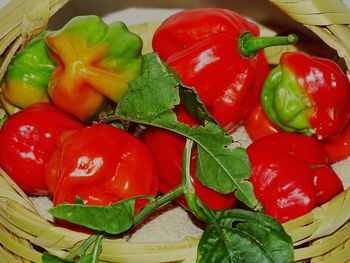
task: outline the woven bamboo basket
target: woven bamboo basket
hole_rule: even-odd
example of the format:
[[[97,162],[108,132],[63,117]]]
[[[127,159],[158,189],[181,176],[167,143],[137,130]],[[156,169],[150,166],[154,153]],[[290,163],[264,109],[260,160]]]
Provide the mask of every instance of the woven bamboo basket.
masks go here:
[[[41,262],[41,253],[45,250],[59,256],[63,256],[78,247],[89,235],[73,231],[55,225],[41,216],[29,198],[1,169],[0,172],[0,263],[35,262]],[[284,228],[291,236],[295,245],[295,262],[350,262],[350,189],[348,188],[329,202],[307,214],[284,224]],[[350,11],[341,0],[270,0],[294,20],[303,25],[314,33],[318,38],[319,43],[326,43],[330,48],[335,50],[339,61],[345,65],[346,69],[350,69]],[[12,56],[35,35],[45,28],[50,17],[69,0],[14,0],[0,11],[0,51],[1,57],[0,80],[4,74]],[[193,237],[188,237],[178,242],[156,243],[131,243],[123,238],[104,238],[100,258],[101,262],[195,262],[198,239]],[[151,49],[150,44],[152,35],[159,22],[152,22],[132,27],[130,29],[141,36],[144,41],[144,53]],[[278,62],[279,55],[285,51],[296,47],[268,48],[267,56],[270,63]],[[270,29],[262,27],[262,35],[276,33]]]

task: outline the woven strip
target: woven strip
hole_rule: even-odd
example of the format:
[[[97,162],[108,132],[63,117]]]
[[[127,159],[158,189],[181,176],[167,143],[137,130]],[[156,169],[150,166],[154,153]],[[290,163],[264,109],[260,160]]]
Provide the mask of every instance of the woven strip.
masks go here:
[[[336,262],[349,262],[350,260],[350,238],[349,238],[344,242],[343,242],[338,246],[330,252],[323,255],[314,257],[311,259],[311,263],[316,263],[323,262],[323,263],[327,262],[331,263]],[[324,246],[325,242],[329,240],[332,237],[326,238],[317,241],[313,243],[313,247],[314,246],[318,244],[322,244]],[[340,236],[340,231],[344,231],[344,229],[339,230],[339,235],[337,232],[337,236]],[[348,223],[345,227],[349,229],[350,225]]]
[[[49,0],[33,0],[30,4],[35,6],[37,8],[30,8],[30,6],[28,6],[27,11],[26,9],[25,14],[22,19],[22,23],[21,30],[22,28],[21,36],[23,41],[23,45],[25,45],[36,35],[44,30],[47,26],[47,25],[49,18]]]
[[[296,21],[302,24],[307,25],[311,25],[326,26],[336,24],[350,24],[350,11],[342,0],[302,0],[298,1],[284,0],[269,0],[280,8]]]

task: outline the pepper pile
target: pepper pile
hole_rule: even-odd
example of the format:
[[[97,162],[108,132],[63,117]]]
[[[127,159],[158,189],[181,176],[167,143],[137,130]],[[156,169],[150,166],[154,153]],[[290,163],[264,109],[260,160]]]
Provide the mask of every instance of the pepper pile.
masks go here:
[[[127,89],[127,83],[140,75],[142,64],[142,41],[140,37],[130,32],[124,23],[118,22],[106,25],[99,16],[82,16],[71,19],[59,32],[46,31],[40,34],[15,56],[9,66],[2,84],[1,98],[4,109],[11,115],[0,131],[0,165],[26,193],[37,195],[51,194],[55,205],[65,202],[73,203],[78,195],[86,205],[108,205],[127,198],[140,195],[155,196],[158,191],[158,182],[153,157],[141,141],[126,132],[109,125],[91,125],[91,121],[97,113],[115,106]],[[144,206],[147,199],[136,201],[135,214]]]
[[[167,18],[156,31],[153,38],[153,48],[159,55],[181,78],[184,84],[195,88],[208,111],[228,132],[233,130],[242,120],[251,138],[255,141],[268,135],[284,131],[295,132],[302,132],[306,135],[316,134],[319,139],[339,134],[349,121],[350,107],[350,86],[347,77],[334,62],[321,58],[311,58],[299,52],[282,54],[280,66],[268,73],[268,67],[262,47],[274,44],[293,43],[293,37],[277,39],[256,38],[259,32],[257,27],[232,11],[212,8],[196,10],[185,10]],[[332,156],[304,164],[305,159],[298,160],[299,164],[290,169],[292,165],[287,160],[293,157],[277,155],[278,149],[273,146],[285,140],[291,140],[290,149],[284,149],[289,153],[295,155],[293,147],[315,139],[284,135],[277,140],[270,139],[260,148],[254,143],[247,151],[260,153],[249,156],[253,171],[251,175],[255,193],[267,212],[283,222],[304,214],[316,206],[316,196],[322,195],[328,197],[318,199],[317,205],[326,202],[342,190],[341,182],[330,167],[329,157],[332,161],[341,159]],[[184,139],[167,131],[154,128],[145,132],[145,141],[155,156],[160,179],[160,191],[165,192],[181,182],[181,152],[184,146]],[[273,184],[272,188],[261,189],[262,180],[257,180],[254,168],[259,165],[260,156],[266,156],[265,165],[281,167],[281,171],[276,172],[279,178],[286,178],[283,183]],[[228,196],[215,196],[210,189],[204,187],[195,179],[196,169],[193,163],[193,181],[199,196],[211,209],[222,209],[235,203]],[[288,184],[292,185],[296,190],[304,184],[309,184],[305,197],[310,199],[307,204],[293,200],[289,193],[276,193],[263,201],[263,197],[257,193],[256,189],[260,188],[260,192],[272,192]],[[334,143],[326,142],[325,147],[328,154],[332,155],[331,145],[340,144],[344,148],[342,156],[350,156],[350,151],[344,152],[350,143],[342,134]],[[320,142],[306,143],[303,147],[314,148],[313,152],[325,152]],[[313,180],[329,182],[329,188],[318,190],[314,189]],[[306,178],[296,167],[310,174],[316,171],[326,179]],[[183,110],[177,110],[178,119],[182,118]],[[308,208],[303,210],[298,207],[298,203]],[[315,169],[322,164],[328,168]],[[268,151],[277,158],[269,157]],[[162,146],[169,141],[166,149]],[[187,124],[194,124],[190,119]],[[263,175],[264,181],[269,180]],[[333,153],[338,152],[339,146]]]
[[[259,37],[259,27],[229,9],[206,8],[182,11],[166,19],[155,32],[152,43],[155,52],[141,55],[142,42],[140,37],[130,32],[122,21],[107,25],[97,16],[75,17],[60,30],[43,32],[15,56],[8,69],[2,84],[1,102],[10,115],[0,130],[0,166],[25,192],[35,195],[52,194],[55,207],[51,212],[57,218],[101,232],[118,235],[138,223],[157,208],[174,199],[208,225],[199,246],[199,261],[211,249],[228,242],[220,239],[222,229],[250,245],[242,250],[236,247],[227,257],[233,258],[248,255],[247,250],[264,262],[290,262],[292,258],[292,242],[275,218],[281,223],[297,217],[328,201],[343,190],[342,183],[331,167],[331,163],[350,157],[350,86],[348,78],[334,62],[296,52],[282,54],[280,64],[270,72],[263,48],[274,45],[293,44],[297,39],[295,35],[284,37]],[[243,124],[254,142],[246,149],[228,147],[233,140],[228,134]],[[261,207],[266,215],[233,209],[242,206],[257,210]],[[213,253],[213,261],[224,260],[225,255]],[[101,224],[100,216],[114,219]],[[271,242],[261,236],[279,236]],[[275,243],[277,247],[262,246],[260,242],[270,244]],[[141,136],[134,136],[133,132],[142,130]],[[277,256],[273,260],[265,255]]]

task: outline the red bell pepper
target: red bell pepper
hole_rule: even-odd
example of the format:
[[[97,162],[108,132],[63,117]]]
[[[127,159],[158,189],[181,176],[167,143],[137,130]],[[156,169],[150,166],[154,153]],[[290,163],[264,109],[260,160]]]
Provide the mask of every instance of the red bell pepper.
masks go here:
[[[256,141],[247,148],[247,152],[252,166],[252,170],[251,179],[256,197],[262,204],[266,213],[276,218],[281,222],[287,221],[300,216],[312,210],[316,205],[326,202],[344,189],[339,178],[334,172],[329,165],[328,157],[324,151],[321,143],[313,137],[308,137],[302,134],[286,133],[282,132],[266,136]]]
[[[178,134],[159,128],[148,128],[143,134],[142,138],[151,151],[155,159],[159,178],[159,189],[161,193],[166,193],[180,184],[182,176],[182,157],[185,146],[185,138]],[[208,207],[214,210],[219,210],[233,207],[235,203],[235,198],[233,194],[223,195],[201,184],[195,175],[196,173],[196,154],[194,150],[191,165],[191,176],[196,193],[200,200],[204,202]],[[194,125],[199,125],[199,123],[192,119],[182,106],[178,106],[175,110],[176,111],[178,120],[191,126]],[[186,207],[186,202],[183,196],[177,199],[182,206]]]
[[[64,202],[75,203],[76,196],[79,196],[86,205],[108,205],[122,200],[126,198],[144,195],[155,196],[158,191],[158,186],[156,169],[153,157],[149,150],[140,140],[124,131],[107,124],[96,124],[79,130],[71,134],[65,134],[61,141],[61,145],[56,148],[56,153],[49,163],[47,169],[48,182],[52,184],[50,188],[54,190],[54,195],[53,202],[55,206]],[[135,214],[146,204],[147,199],[138,199],[135,203]]]
[[[335,196],[336,195],[344,190],[344,188],[342,182],[337,175],[330,166],[324,165],[319,165],[311,169],[312,175],[314,179],[314,183],[316,190],[316,192],[317,204],[321,205],[321,204],[325,203]]]
[[[48,103],[38,103],[31,105],[9,117],[0,130],[0,165],[4,170],[17,184],[21,189],[28,193],[36,195],[46,195],[48,191],[45,180],[45,170],[46,164],[55,150],[58,138],[61,133],[70,130],[76,130],[85,127],[71,116],[64,113]]]
[[[332,163],[344,160],[350,156],[350,121],[349,121],[347,126],[343,132],[331,138],[322,141],[324,148],[329,158]]]
[[[259,36],[259,29],[257,25],[250,22],[236,13],[230,10],[215,8],[203,8],[182,11],[171,16],[164,21],[154,34],[152,44],[154,51],[178,74],[185,85],[192,86],[197,90],[201,99],[214,118],[228,131],[233,130],[236,126],[251,109],[258,99],[264,80],[268,73],[268,65],[262,48],[269,46],[292,43],[296,41],[296,36],[263,38]]]
[[[282,55],[279,66],[272,70],[265,82],[261,95],[262,103],[264,110],[271,120],[284,131],[300,132],[309,135],[315,135],[320,139],[324,139],[339,134],[345,127],[350,117],[350,84],[349,80],[336,63],[327,59],[309,56],[299,52],[290,52]]]
[[[251,140],[254,141],[270,134],[273,134],[281,131],[267,116],[262,107],[261,103],[257,103],[244,119],[244,126]]]

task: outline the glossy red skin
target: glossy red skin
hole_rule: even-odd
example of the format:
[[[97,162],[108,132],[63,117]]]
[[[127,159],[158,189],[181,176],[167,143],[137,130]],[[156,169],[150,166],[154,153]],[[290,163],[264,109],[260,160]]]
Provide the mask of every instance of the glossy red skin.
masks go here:
[[[321,204],[325,203],[344,190],[344,188],[342,182],[335,172],[331,169],[331,167],[324,165],[320,165],[322,166],[314,167],[311,171],[314,179],[314,183],[316,191],[316,194],[317,204],[321,205]]]
[[[263,82],[268,73],[268,65],[262,50],[256,56],[251,58],[243,57],[240,53],[238,47],[238,39],[242,32],[251,32],[255,37],[259,35],[259,27],[230,10],[214,8],[202,8],[182,11],[168,18],[155,32],[152,43],[153,48],[166,63],[178,74],[185,85],[192,86],[196,88],[202,101],[213,116],[227,131],[232,131],[250,110],[258,99]]]
[[[75,196],[80,196],[86,205],[108,205],[122,200],[126,198],[143,195],[148,195],[155,196],[158,191],[158,185],[156,169],[153,157],[147,147],[137,138],[122,130],[106,124],[94,124],[66,137],[63,142],[62,146],[56,149],[60,151],[59,158],[52,162],[50,167],[59,173],[57,177],[59,179],[55,191],[53,202],[55,206],[64,202],[75,203]],[[147,201],[146,199],[141,199],[136,201],[135,206],[135,215],[144,206]],[[48,173],[49,177],[54,173]]]
[[[315,138],[296,133],[287,133],[282,132],[267,136],[257,142],[261,147],[268,148],[275,151],[282,152],[286,152],[298,160],[307,164],[311,172],[316,192],[317,200],[317,204],[322,204],[328,201],[343,190],[341,180],[335,173],[330,166],[330,162],[329,157],[321,142]]]
[[[155,128],[148,128],[144,133],[142,137],[145,143],[151,151],[155,159],[159,178],[159,189],[161,193],[166,193],[180,184],[182,176],[182,157],[185,146],[185,138],[180,135],[174,133],[163,129]],[[196,193],[200,200],[206,204],[210,208],[214,210],[219,210],[231,208],[234,206],[236,199],[232,194],[224,195],[217,192],[201,184],[195,176],[196,172],[196,151],[194,150],[191,163],[191,177]],[[190,126],[199,124],[189,116],[182,107],[177,107],[177,112],[178,120],[183,123],[188,123]],[[182,206],[186,207],[186,202],[183,196],[177,199]]]
[[[246,149],[251,163],[252,169],[250,180],[251,180],[256,197],[262,203],[265,213],[275,218],[282,223],[298,217],[311,211],[316,206],[316,194],[310,170],[306,164],[296,159],[287,153],[279,152],[264,148],[255,147],[254,143]]]
[[[322,144],[316,139],[313,137],[309,137],[302,134],[295,133],[279,132],[280,133],[273,134],[266,136],[261,139],[254,142],[254,145],[257,145],[261,148],[269,149],[280,152],[286,152],[293,156],[299,160],[304,162],[308,165],[311,166],[323,164],[327,165],[329,164],[329,160],[327,155],[323,148]]]
[[[264,111],[262,106],[261,103],[257,103],[244,119],[244,126],[249,136],[252,141],[255,141],[259,139],[268,135],[276,133],[281,131],[268,117]]]
[[[27,107],[19,112],[9,117],[0,131],[0,165],[4,170],[16,183],[21,189],[30,194],[37,195],[44,195],[48,193],[45,178],[45,170],[46,164],[55,150],[57,139],[60,133],[67,130],[75,130],[85,127],[75,119],[59,110],[50,104],[44,103],[38,103]]]
[[[59,180],[60,174],[59,172],[62,150],[64,142],[68,137],[76,132],[76,130],[66,130],[68,131],[64,131],[58,136],[57,140],[56,147],[51,157],[47,162],[45,172],[45,179],[47,188],[50,195],[53,196],[55,195],[57,185]]]
[[[320,139],[324,139],[338,134],[342,132],[349,120],[350,116],[350,83],[347,77],[336,63],[328,59],[310,56],[304,54],[299,52],[292,52],[284,54],[281,58],[281,64],[294,73],[297,81],[302,90],[309,99],[312,106],[308,111],[308,115],[310,126],[315,129],[315,135]]]
[[[344,160],[350,156],[350,121],[349,121],[347,126],[343,132],[333,137],[332,137],[327,140],[322,141],[324,148],[329,158],[332,163]]]
[[[267,213],[277,218],[279,221],[284,222],[308,212],[317,204],[322,204],[328,201],[343,190],[341,181],[329,165],[328,157],[324,150],[322,145],[317,139],[300,134],[288,133],[282,132],[266,136],[256,141],[246,149],[252,165],[252,171],[251,180],[253,184],[255,194],[262,203]],[[294,191],[293,186],[310,199],[310,203],[304,206],[301,199],[294,204],[295,200],[291,202],[290,207],[280,207],[278,202]]]

